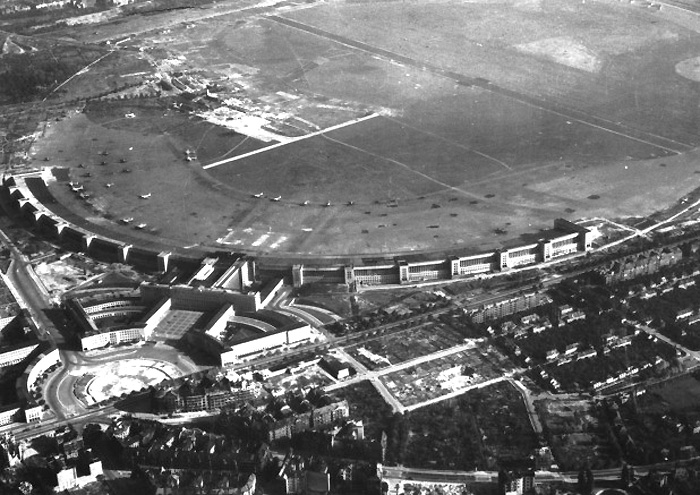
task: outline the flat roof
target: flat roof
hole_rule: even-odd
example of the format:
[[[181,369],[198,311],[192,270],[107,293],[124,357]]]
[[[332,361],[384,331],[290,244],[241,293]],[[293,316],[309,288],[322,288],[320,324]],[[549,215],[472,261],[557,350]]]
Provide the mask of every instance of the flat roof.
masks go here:
[[[167,339],[178,340],[205,318],[209,316],[209,312],[177,309],[169,309],[162,321],[158,324],[154,330],[154,335]]]

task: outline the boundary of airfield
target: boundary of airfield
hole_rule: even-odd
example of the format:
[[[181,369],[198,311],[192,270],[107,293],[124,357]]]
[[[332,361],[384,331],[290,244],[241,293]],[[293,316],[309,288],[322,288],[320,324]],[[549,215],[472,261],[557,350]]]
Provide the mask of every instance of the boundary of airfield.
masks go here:
[[[240,252],[239,256],[254,258],[258,264],[257,274],[262,277],[281,277],[296,287],[315,282],[345,284],[352,290],[417,286],[491,276],[523,269],[534,269],[611,247],[619,242],[593,249],[591,231],[573,222],[557,218],[550,235],[536,242],[487,252],[472,253],[466,248],[450,250],[434,250],[426,253],[403,255],[363,256],[360,260],[347,256],[271,256]],[[200,246],[189,248],[174,245],[157,238],[143,238],[126,234],[118,234],[109,228],[89,221],[58,202],[48,188],[41,170],[14,175],[5,175],[0,186],[0,204],[10,217],[22,219],[39,233],[72,252],[82,252],[101,261],[125,263],[148,272],[164,272],[174,266],[194,269],[204,257],[231,252],[223,248]],[[623,241],[646,234],[700,203],[699,201],[643,230],[630,228],[631,233]]]

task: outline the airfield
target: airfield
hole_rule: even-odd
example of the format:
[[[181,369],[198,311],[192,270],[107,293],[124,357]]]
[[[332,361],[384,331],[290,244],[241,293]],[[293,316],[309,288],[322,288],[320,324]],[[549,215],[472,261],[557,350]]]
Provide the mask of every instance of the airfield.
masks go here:
[[[484,251],[550,227],[553,219],[609,218],[633,223],[674,203],[700,186],[699,140],[700,22],[695,15],[643,2],[508,1],[287,2],[255,6],[250,2],[224,12],[222,4],[199,14],[173,12],[125,19],[110,24],[74,26],[59,35],[82,43],[120,43],[112,67],[109,55],[63,88],[69,94],[100,85],[94,80],[124,64],[130,89],[70,109],[62,120],[48,122],[31,150],[36,164],[55,168],[49,190],[61,204],[96,224],[136,238],[154,238],[176,246],[224,249],[278,257],[341,258],[453,251]],[[185,78],[189,88],[208,86],[205,105],[190,103],[177,88],[162,89],[162,79]],[[68,182],[80,183],[89,197],[80,199]]]

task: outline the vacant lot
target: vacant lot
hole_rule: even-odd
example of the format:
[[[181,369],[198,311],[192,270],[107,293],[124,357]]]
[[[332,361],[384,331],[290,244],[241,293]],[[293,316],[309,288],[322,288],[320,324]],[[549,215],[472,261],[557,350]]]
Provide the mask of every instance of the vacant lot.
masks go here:
[[[371,370],[395,364],[455,346],[463,341],[462,336],[445,325],[435,324],[392,334],[364,342],[363,344],[347,349],[350,354]]]
[[[405,406],[413,406],[484,382],[488,380],[502,377],[511,364],[490,345],[482,349],[468,349],[452,354],[425,362],[382,376],[381,379],[394,396]]]

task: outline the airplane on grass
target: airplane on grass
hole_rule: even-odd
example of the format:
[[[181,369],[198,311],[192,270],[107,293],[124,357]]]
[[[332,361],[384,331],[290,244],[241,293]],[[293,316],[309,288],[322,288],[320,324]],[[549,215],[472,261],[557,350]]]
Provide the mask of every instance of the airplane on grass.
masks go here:
[[[281,200],[281,196],[277,196],[273,198],[270,199],[275,202],[279,202]]]
[[[152,193],[149,193],[140,195],[138,196],[142,199],[149,199],[152,195]]]
[[[189,149],[188,148],[185,152],[185,157],[186,161],[190,162],[191,161],[196,160],[196,153],[192,151]]]
[[[133,217],[125,217],[121,219],[121,221],[122,223],[127,224],[133,221],[134,220]]]
[[[107,188],[111,188],[114,184],[110,182],[111,183],[106,183],[105,186]]]
[[[264,193],[262,192],[259,193],[251,195],[256,198],[260,198],[264,196]]]
[[[140,230],[144,229],[147,225],[146,223],[140,223],[136,225],[135,228]]]

